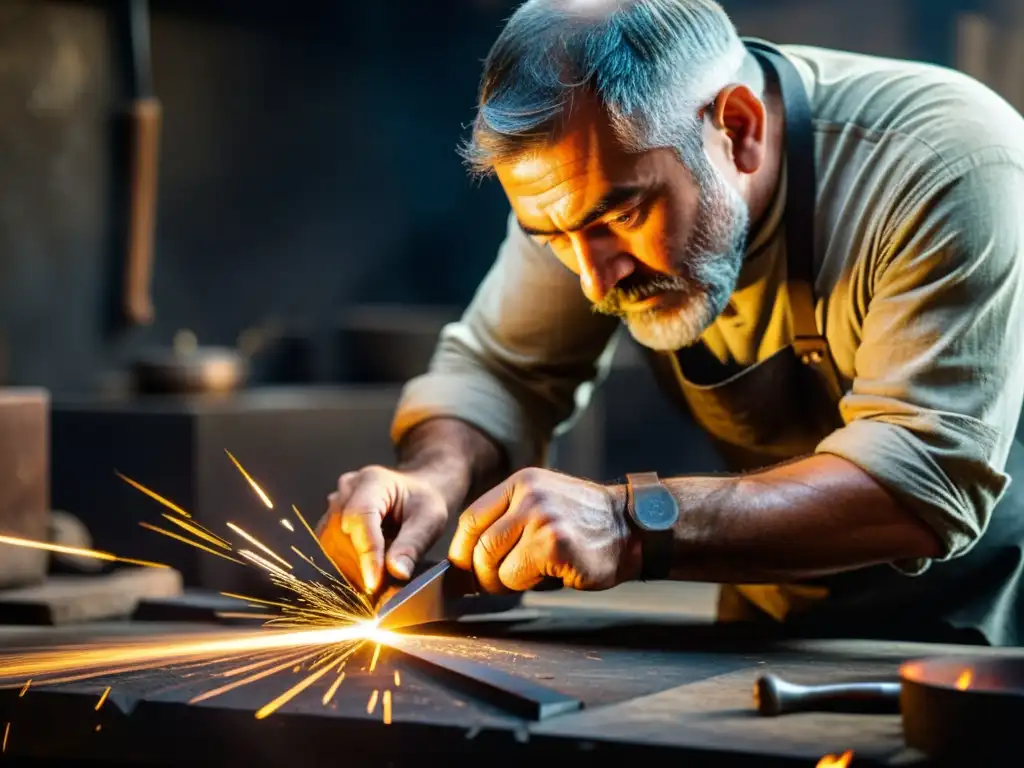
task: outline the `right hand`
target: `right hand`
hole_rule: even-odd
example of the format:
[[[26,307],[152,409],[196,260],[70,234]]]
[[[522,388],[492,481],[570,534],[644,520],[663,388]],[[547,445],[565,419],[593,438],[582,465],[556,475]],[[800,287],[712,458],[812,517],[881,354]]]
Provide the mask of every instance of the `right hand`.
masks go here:
[[[338,489],[328,497],[329,508],[318,524],[317,533],[323,548],[350,581],[370,593],[375,593],[382,582],[384,567],[397,579],[409,580],[417,562],[440,536],[446,524],[448,512],[445,500],[435,487],[414,473],[403,472],[379,466],[370,466],[341,476],[338,481]],[[387,519],[399,530],[390,546],[386,546],[383,525]]]

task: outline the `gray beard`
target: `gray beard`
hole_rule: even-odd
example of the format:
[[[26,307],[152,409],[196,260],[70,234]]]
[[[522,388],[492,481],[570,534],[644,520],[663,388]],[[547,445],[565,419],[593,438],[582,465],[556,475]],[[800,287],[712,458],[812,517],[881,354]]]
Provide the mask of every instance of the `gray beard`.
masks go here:
[[[726,307],[737,283],[744,257],[749,229],[749,211],[744,201],[718,174],[701,151],[692,171],[701,191],[696,228],[689,242],[672,260],[677,275],[660,275],[630,283],[629,278],[593,307],[595,312],[622,318],[634,339],[643,346],[659,351],[674,351],[694,344]],[[623,306],[661,293],[674,294],[682,299],[681,305],[666,309],[634,313],[624,311]]]

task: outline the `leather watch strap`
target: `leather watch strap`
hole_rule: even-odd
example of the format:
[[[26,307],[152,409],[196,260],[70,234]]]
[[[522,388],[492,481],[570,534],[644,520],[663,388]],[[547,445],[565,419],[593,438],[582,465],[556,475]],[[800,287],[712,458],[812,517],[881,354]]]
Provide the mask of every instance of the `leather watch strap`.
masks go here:
[[[670,573],[672,561],[673,530],[671,526],[661,530],[650,527],[637,512],[637,503],[643,503],[645,494],[655,494],[661,499],[668,495],[668,491],[655,472],[627,474],[627,509],[628,515],[640,532],[642,553],[641,580],[646,581],[667,579]],[[674,501],[669,497],[670,503],[674,505]]]

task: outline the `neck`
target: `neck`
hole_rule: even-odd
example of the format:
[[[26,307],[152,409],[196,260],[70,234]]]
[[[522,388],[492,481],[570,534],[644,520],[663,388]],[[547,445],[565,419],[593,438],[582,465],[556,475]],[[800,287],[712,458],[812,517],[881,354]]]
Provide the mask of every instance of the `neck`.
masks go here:
[[[773,200],[779,185],[784,151],[784,109],[780,93],[775,85],[766,83],[763,98],[766,110],[766,153],[764,161],[751,178],[748,203],[753,230],[759,228]]]

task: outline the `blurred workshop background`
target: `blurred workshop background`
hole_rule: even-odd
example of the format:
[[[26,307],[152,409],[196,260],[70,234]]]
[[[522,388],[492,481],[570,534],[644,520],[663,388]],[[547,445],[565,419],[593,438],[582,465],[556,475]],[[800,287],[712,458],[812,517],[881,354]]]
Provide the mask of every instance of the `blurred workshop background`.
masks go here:
[[[218,527],[254,501],[223,452],[230,449],[281,505],[295,503],[315,519],[340,471],[391,460],[388,423],[402,381],[425,368],[438,328],[461,312],[493,259],[508,209],[497,183],[471,184],[454,151],[472,115],[480,64],[515,0],[373,1],[163,0],[134,4],[93,0],[0,0],[0,478],[0,518],[7,533],[45,537],[39,516],[3,517],[15,498],[70,513],[86,524],[93,545],[138,557],[170,560],[193,585],[242,589],[232,565],[207,556],[191,561],[181,547],[134,525],[153,510],[148,500],[116,477],[115,470],[137,479]],[[804,43],[921,60],[964,69],[1024,109],[1024,1],[1011,0],[725,0],[741,33],[785,43]],[[555,465],[597,479],[612,479],[631,469],[697,471],[709,465],[702,437],[655,394],[653,382],[624,342],[613,374],[584,419],[557,443]],[[155,206],[148,212],[147,182],[155,182]]]

